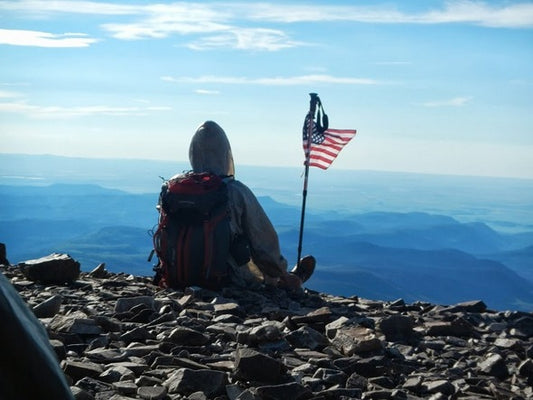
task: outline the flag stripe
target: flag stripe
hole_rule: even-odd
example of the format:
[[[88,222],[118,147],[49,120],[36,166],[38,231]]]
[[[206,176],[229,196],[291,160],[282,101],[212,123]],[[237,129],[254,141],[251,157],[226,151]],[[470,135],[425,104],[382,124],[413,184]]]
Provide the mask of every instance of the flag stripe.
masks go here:
[[[334,149],[330,149],[321,147],[319,148],[315,148],[311,150],[311,156],[315,155],[318,156],[318,155],[329,156],[333,158],[335,158],[338,154],[340,151],[340,149],[336,150]]]
[[[344,146],[319,145],[313,145],[310,150],[304,149],[306,155],[310,152],[321,152],[326,154],[330,154],[334,156],[338,154],[343,147]]]

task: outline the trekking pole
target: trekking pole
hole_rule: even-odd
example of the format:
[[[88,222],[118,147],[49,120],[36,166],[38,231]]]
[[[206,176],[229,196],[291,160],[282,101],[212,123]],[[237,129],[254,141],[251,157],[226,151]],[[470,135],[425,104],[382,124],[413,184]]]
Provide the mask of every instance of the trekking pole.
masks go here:
[[[314,117],[316,110],[317,103],[320,101],[318,95],[315,93],[310,93],[310,106],[308,122],[307,129],[307,139],[305,142],[305,168],[304,179],[303,194],[301,216],[298,247],[297,257],[297,261],[296,265],[299,266],[302,250],[303,233],[305,213],[306,202],[308,185],[309,165],[309,161],[311,148],[313,128],[314,124]]]

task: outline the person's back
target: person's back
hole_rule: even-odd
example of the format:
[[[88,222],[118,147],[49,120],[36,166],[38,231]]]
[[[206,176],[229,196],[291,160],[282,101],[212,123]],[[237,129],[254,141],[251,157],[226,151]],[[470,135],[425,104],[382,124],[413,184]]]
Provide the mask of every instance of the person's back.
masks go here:
[[[254,283],[264,283],[292,289],[301,288],[302,281],[307,279],[312,273],[314,269],[314,258],[307,256],[307,263],[295,273],[288,273],[286,259],[281,255],[278,236],[272,224],[252,191],[243,183],[235,179],[235,171],[233,157],[229,141],[223,129],[216,123],[212,121],[205,121],[197,130],[191,140],[189,151],[189,158],[193,173],[210,173],[221,177],[227,186],[228,200],[231,250],[227,260],[230,270],[230,280],[235,284],[248,287]]]

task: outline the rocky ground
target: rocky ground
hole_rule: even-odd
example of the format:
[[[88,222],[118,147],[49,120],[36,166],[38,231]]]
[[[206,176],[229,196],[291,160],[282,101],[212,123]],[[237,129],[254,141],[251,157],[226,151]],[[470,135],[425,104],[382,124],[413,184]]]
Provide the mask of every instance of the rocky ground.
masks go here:
[[[419,302],[406,305],[403,300],[384,302],[332,296],[310,290],[295,294],[272,288],[246,290],[230,287],[218,292],[189,287],[184,291],[162,290],[152,285],[149,278],[109,273],[101,266],[90,273],[82,273],[70,284],[42,284],[16,266],[0,268],[46,328],[51,342],[76,399],[227,399],[236,400],[275,399],[533,399],[533,314],[521,312],[495,312],[487,309],[482,301],[443,306]]]

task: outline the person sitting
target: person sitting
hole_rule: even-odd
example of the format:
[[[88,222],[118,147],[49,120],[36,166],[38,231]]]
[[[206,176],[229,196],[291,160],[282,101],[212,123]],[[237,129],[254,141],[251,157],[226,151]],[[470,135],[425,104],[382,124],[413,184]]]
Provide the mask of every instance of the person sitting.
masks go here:
[[[249,251],[249,260],[242,263],[233,254],[229,256],[228,263],[231,269],[230,278],[232,283],[242,286],[249,286],[255,282],[259,282],[291,290],[297,290],[313,273],[316,261],[313,256],[303,257],[298,264],[289,272],[287,268],[287,261],[281,254],[278,236],[270,220],[254,194],[245,184],[235,178],[234,162],[230,143],[223,129],[215,121],[207,121],[199,126],[192,138],[189,150],[189,161],[194,172],[209,172],[223,177],[227,183],[230,218],[230,230],[233,238]]]

